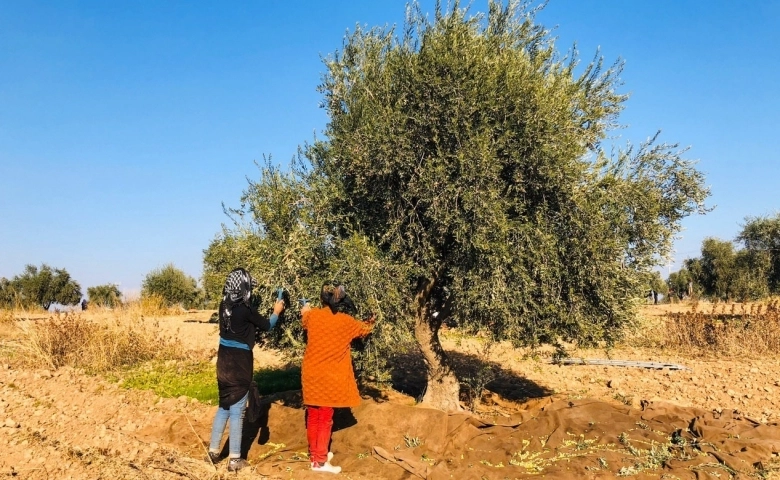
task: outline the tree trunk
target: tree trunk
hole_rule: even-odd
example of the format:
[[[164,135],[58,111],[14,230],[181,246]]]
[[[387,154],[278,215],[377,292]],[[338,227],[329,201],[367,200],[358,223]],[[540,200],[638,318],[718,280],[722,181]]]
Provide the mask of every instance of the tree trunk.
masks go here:
[[[430,307],[430,296],[436,280],[424,280],[418,288],[416,298],[416,315],[414,333],[421,350],[427,369],[427,386],[421,402],[426,405],[449,412],[462,410],[459,400],[459,383],[449,365],[447,357],[441,345],[438,334],[441,323],[441,319],[434,317]]]

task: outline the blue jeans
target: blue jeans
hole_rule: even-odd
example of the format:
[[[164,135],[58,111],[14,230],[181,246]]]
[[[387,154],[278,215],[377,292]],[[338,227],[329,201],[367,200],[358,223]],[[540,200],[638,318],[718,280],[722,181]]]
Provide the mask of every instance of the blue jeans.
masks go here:
[[[240,458],[241,454],[241,445],[243,424],[248,396],[248,392],[241,400],[230,406],[229,410],[218,407],[213,423],[209,451],[215,453],[220,453],[220,445],[226,424],[230,420],[229,433],[229,458]]]

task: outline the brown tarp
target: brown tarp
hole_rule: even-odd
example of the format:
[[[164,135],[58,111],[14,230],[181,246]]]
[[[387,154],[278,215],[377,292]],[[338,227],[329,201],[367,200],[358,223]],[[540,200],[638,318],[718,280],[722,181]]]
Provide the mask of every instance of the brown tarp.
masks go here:
[[[733,411],[713,412],[663,402],[643,403],[642,409],[586,399],[572,401],[547,397],[526,403],[511,415],[497,415],[488,420],[467,413],[447,414],[437,410],[389,402],[364,401],[357,409],[337,411],[332,446],[334,461],[352,479],[507,479],[523,478],[602,479],[625,475],[634,478],[673,478],[688,479],[743,478],[771,465],[780,450],[780,427],[776,424],[762,425]],[[259,424],[246,426],[251,443],[247,457],[259,473],[275,478],[323,478],[308,470],[307,450],[302,408],[270,403]],[[191,427],[180,419],[171,419],[167,429],[145,433],[146,439],[176,444],[180,447],[193,444],[181,438],[196,432],[203,439],[208,439],[209,417]]]

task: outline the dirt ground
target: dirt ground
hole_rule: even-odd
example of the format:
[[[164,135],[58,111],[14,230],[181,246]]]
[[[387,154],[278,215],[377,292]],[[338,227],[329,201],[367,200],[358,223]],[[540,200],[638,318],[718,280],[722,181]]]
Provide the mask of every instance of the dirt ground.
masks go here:
[[[583,365],[555,366],[544,356],[532,356],[503,344],[493,348],[485,359],[481,342],[445,333],[444,346],[456,362],[469,363],[481,358],[492,372],[483,399],[476,412],[451,415],[414,405],[414,392],[379,391],[367,386],[361,407],[337,414],[333,440],[334,463],[345,468],[339,477],[351,479],[536,478],[780,478],[771,468],[780,451],[779,414],[780,360],[773,358],[732,358],[702,357],[642,348],[573,351],[575,357],[676,363],[685,369],[679,370]],[[225,462],[212,466],[203,460],[215,408],[185,397],[164,399],[148,391],[127,390],[115,384],[67,367],[53,371],[24,369],[0,362],[0,478],[73,479],[121,478],[146,479],[267,478],[304,479],[328,476],[308,472],[300,395],[295,392],[268,398],[264,416],[257,425],[246,425],[251,435],[248,458],[252,466],[236,474],[227,474]],[[160,327],[182,339],[191,348],[215,352],[218,338],[217,326],[207,322],[210,311],[160,318]],[[279,366],[283,361],[275,352],[254,350],[257,366]],[[647,306],[641,313],[651,319],[676,306]],[[672,458],[658,456],[656,446],[674,444]]]

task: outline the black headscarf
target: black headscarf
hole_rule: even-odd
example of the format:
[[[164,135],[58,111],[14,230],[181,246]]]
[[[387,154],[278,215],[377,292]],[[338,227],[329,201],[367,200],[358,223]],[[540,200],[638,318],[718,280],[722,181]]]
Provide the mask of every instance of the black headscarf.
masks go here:
[[[339,312],[354,315],[356,314],[356,309],[354,304],[351,299],[347,296],[344,285],[341,284],[335,281],[325,282],[322,288],[320,298],[323,306],[327,305],[334,314]]]
[[[233,307],[238,304],[242,303],[248,306],[252,289],[256,286],[256,282],[246,270],[242,268],[236,268],[229,273],[223,289],[222,310],[222,314],[221,319],[226,329],[230,330],[230,318],[232,314]]]

